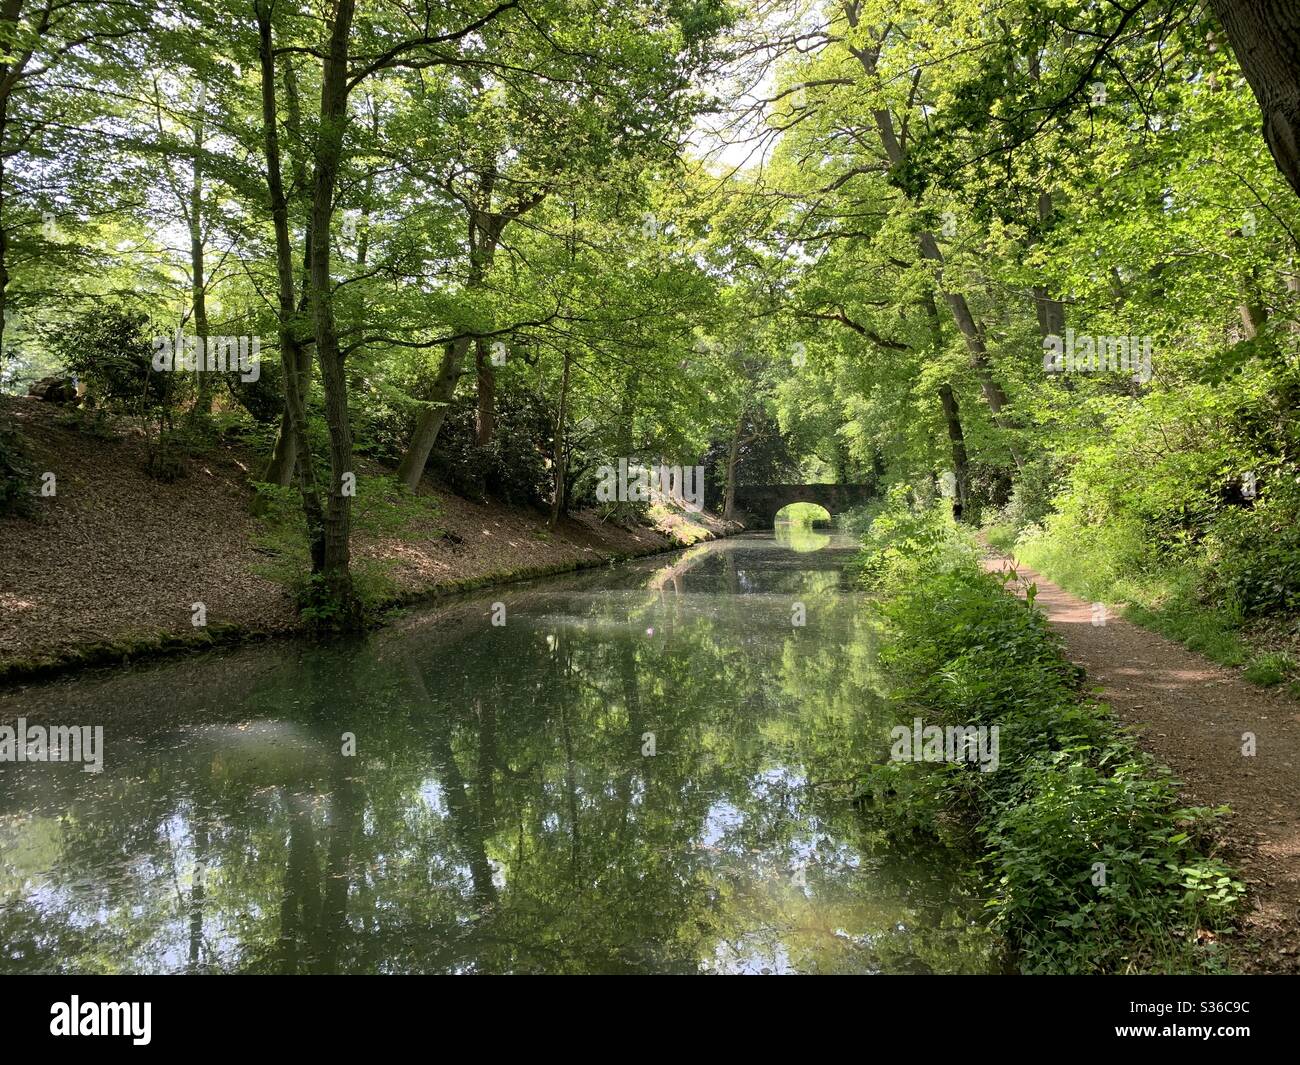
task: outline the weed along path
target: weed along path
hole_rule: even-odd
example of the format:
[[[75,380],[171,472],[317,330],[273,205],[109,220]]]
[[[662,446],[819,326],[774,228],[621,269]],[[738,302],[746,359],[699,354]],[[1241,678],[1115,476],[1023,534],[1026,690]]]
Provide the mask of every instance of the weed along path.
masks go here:
[[[1247,971],[1300,973],[1300,706],[1282,694],[1262,689],[1191,651],[1065,591],[986,546],[985,567],[998,573],[1014,566],[1018,579],[1009,584],[1022,597],[1030,584],[1036,585],[1035,603],[1063,639],[1068,658],[1086,670],[1089,683],[1139,737],[1145,749],[1174,771],[1190,804],[1232,807],[1224,838],[1251,891],[1240,926],[1241,943],[1234,953],[1237,966]]]

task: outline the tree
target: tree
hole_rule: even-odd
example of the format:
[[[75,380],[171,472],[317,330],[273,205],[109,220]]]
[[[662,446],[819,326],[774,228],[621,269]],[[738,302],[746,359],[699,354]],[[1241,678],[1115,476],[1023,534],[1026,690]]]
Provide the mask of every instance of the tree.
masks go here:
[[[1300,196],[1300,14],[1288,0],[1212,0],[1211,6],[1221,22],[1258,102],[1264,120],[1263,133],[1278,168],[1296,193]]]

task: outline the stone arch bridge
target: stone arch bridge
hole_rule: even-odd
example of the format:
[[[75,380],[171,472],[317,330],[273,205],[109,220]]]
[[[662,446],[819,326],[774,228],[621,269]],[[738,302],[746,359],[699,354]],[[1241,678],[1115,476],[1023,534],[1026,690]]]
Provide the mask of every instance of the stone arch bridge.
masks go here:
[[[834,516],[847,509],[861,505],[878,496],[876,486],[872,484],[780,484],[736,485],[735,504],[737,509],[752,515],[758,528],[772,527],[777,512],[790,503],[803,502],[818,504]]]

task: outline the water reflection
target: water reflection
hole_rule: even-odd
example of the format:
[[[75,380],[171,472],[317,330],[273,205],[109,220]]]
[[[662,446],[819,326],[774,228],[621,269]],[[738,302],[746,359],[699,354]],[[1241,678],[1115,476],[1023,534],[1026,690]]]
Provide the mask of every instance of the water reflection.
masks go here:
[[[411,616],[365,640],[325,646],[283,643],[0,694],[0,719],[105,724],[105,771],[91,776],[72,765],[0,765],[0,972],[826,972],[987,971],[992,946],[953,875],[955,857],[931,847],[892,849],[869,831],[850,801],[856,771],[888,750],[872,674],[873,639],[861,595],[843,587],[844,544],[806,555],[759,537],[736,539],[641,563],[504,589]],[[491,625],[493,602],[505,603],[506,625]],[[792,625],[793,603],[804,604],[806,624]]]
[[[824,549],[832,543],[832,537],[806,523],[777,521],[774,525],[774,539],[781,547],[801,553],[810,553]]]

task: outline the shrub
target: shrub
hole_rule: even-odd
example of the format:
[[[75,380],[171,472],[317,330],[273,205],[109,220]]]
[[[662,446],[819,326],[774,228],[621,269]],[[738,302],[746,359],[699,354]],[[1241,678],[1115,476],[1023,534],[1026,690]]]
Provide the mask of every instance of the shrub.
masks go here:
[[[33,473],[27,451],[16,427],[0,414],[0,515],[25,515],[30,513],[34,496]]]
[[[51,343],[67,371],[78,376],[98,402],[118,411],[143,418],[156,417],[166,421],[174,413],[189,383],[184,373],[156,372],[152,368],[153,349],[149,315],[120,305],[109,305],[87,311],[53,333]]]
[[[1006,592],[999,577],[983,572],[970,545],[938,507],[914,513],[900,491],[868,533],[859,569],[877,593],[886,631],[880,662],[892,684],[900,719],[909,721],[921,708],[936,725],[997,725],[1000,739],[999,770],[985,774],[964,763],[887,762],[871,769],[869,795],[895,833],[942,825],[953,812],[967,814],[982,845],[980,862],[991,911],[1026,972],[1097,972],[1181,970],[1213,967],[1218,960],[1196,944],[1196,930],[1229,922],[1243,886],[1208,852],[1214,811],[1180,808],[1169,773],[1147,758],[1122,731],[1107,707],[1078,692],[1078,671],[1066,661],[1042,614]]]
[[[1203,547],[1204,554],[1200,564],[1205,597],[1246,619],[1274,614],[1294,614],[1300,607],[1300,506],[1289,482],[1265,492],[1256,507],[1227,509],[1214,520]]]
[[[153,370],[153,346],[149,315],[121,305],[108,305],[87,311],[53,333],[52,346],[61,357],[68,372],[76,375],[86,383],[87,392],[96,402],[96,419],[100,416],[99,406],[138,418],[145,427],[151,429],[145,467],[149,475],[169,483],[183,474],[183,467],[168,438],[173,428],[173,417],[189,387],[188,374]]]
[[[429,465],[454,490],[470,498],[494,497],[515,505],[541,505],[551,498],[552,476],[549,465],[554,425],[554,412],[538,397],[518,390],[502,389],[497,396],[495,431],[487,447],[476,444],[476,410],[473,397],[454,401],[442,427]]]
[[[866,534],[872,523],[884,510],[886,506],[886,499],[876,500],[844,511],[836,518],[841,531],[850,535],[860,538]]]

